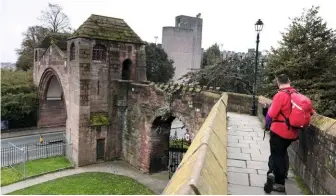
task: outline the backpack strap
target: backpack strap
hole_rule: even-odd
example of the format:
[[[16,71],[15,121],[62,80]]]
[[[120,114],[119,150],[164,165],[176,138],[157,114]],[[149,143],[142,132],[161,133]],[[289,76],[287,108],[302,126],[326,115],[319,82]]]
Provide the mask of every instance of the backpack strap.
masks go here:
[[[289,118],[285,116],[282,112],[281,110],[280,113],[284,118],[286,120],[282,121],[273,121],[276,122],[285,122],[285,123],[287,126],[289,130],[291,127],[289,120]],[[293,93],[297,93],[296,90],[290,91],[287,89],[282,89],[278,91],[280,92],[284,92],[288,94],[290,98],[291,101],[291,96]],[[291,107],[290,107],[292,111],[292,104],[290,100]]]

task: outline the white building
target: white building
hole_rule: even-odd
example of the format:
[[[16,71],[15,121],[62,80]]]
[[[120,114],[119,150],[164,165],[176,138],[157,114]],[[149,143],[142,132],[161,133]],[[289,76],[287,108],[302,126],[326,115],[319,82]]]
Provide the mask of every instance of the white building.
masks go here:
[[[162,36],[162,47],[165,51],[170,59],[174,60],[175,72],[174,81],[177,82],[177,80],[191,70],[196,69],[200,69],[202,60],[202,46],[201,48],[202,40],[202,20],[200,17],[200,13],[195,17],[180,15],[175,18],[175,27],[163,27]]]

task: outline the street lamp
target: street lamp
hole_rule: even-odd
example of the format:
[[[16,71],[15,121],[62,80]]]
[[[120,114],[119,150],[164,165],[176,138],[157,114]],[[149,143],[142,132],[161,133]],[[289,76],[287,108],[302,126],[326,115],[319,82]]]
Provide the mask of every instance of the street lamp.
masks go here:
[[[255,62],[254,79],[253,94],[253,98],[251,110],[251,115],[256,116],[256,90],[257,84],[256,86],[257,80],[257,72],[258,60],[258,56],[259,50],[258,52],[259,46],[259,34],[262,30],[263,26],[263,22],[259,19],[258,20],[255,24],[255,29],[257,33],[256,48]]]

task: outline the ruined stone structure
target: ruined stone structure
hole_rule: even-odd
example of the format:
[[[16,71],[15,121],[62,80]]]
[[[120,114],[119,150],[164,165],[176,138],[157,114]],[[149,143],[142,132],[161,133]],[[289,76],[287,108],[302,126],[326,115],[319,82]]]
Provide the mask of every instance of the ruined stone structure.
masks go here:
[[[172,179],[165,190],[167,194],[175,193],[182,194],[227,194],[227,119],[226,112],[249,113],[252,96],[232,93],[222,93],[216,88],[201,86],[185,86],[177,84],[154,84],[146,81],[146,70],[144,45],[142,41],[130,27],[121,19],[92,15],[72,35],[62,34],[50,34],[34,51],[34,82],[38,87],[40,107],[39,108],[38,127],[66,127],[66,140],[72,143],[72,149],[67,149],[67,153],[77,167],[93,163],[121,158],[142,171],[151,173],[167,169],[168,161],[169,132],[172,121],[177,118],[183,122],[193,139],[192,143]],[[289,151],[290,161],[293,168],[314,194],[336,194],[336,156],[335,152],[336,140],[336,120],[315,114],[312,118],[312,124],[300,134],[300,140],[293,143]],[[261,111],[259,106],[259,117]]]
[[[177,81],[180,77],[184,75],[193,69],[200,69],[202,58],[202,29],[203,21],[199,14],[195,17],[180,15],[175,18],[175,27],[163,27],[162,34],[162,46],[169,58],[171,58],[174,62],[175,71],[174,80]]]
[[[146,172],[153,172],[167,169],[167,153],[170,125],[175,118],[179,118],[186,126],[190,133],[199,129],[208,113],[219,97],[216,90],[208,87],[195,87],[163,84],[159,85],[149,84],[146,80],[146,70],[144,44],[134,31],[121,19],[95,15],[91,15],[78,29],[73,35],[59,34],[50,34],[35,51],[34,61],[34,82],[38,86],[40,102],[38,127],[47,127],[66,126],[66,132],[67,140],[72,142],[73,149],[69,153],[77,167],[94,163],[100,160],[112,160],[118,158],[124,159],[134,166]]]

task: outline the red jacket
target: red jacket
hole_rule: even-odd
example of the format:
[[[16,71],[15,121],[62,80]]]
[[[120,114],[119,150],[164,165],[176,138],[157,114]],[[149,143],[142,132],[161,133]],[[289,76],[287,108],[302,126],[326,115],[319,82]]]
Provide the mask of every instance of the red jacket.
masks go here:
[[[282,112],[284,116],[288,117],[291,111],[291,99],[289,94],[285,92],[279,91],[273,98],[272,104],[269,110],[268,111],[268,115],[272,118],[272,122],[270,130],[281,137],[287,139],[296,139],[298,136],[298,130],[294,129],[288,129],[288,127],[285,122],[275,122],[278,121],[283,121],[286,119],[280,114],[280,110]],[[283,90],[285,89],[290,91],[291,92],[295,90],[295,89],[291,87],[287,87],[287,88],[280,89]],[[310,113],[313,113],[313,109],[312,107],[312,112]]]

